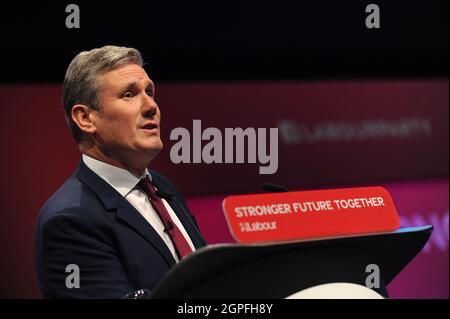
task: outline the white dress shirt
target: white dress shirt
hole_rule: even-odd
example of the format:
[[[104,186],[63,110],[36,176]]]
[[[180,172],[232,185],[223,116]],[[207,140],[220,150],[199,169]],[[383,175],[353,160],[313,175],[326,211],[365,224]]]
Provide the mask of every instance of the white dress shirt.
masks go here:
[[[85,164],[89,168],[102,178],[127,200],[147,221],[156,231],[166,244],[177,262],[179,261],[174,245],[168,234],[164,232],[164,225],[151,204],[146,194],[137,187],[138,182],[145,176],[148,175],[151,181],[151,176],[146,168],[142,176],[138,176],[124,169],[110,165],[83,154],[82,159]],[[186,239],[193,252],[195,248],[185,229],[175,213],[165,199],[162,199],[163,203],[171,218]]]

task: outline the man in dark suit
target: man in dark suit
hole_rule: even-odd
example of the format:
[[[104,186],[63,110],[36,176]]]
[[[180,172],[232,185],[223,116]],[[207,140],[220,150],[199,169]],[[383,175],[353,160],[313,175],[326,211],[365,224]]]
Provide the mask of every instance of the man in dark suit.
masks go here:
[[[142,67],[143,63],[140,53],[136,49],[112,46],[108,46],[77,54],[66,71],[63,88],[63,103],[67,122],[82,154],[82,158],[75,172],[47,202],[42,209],[37,222],[35,244],[36,265],[39,284],[43,296],[58,298],[120,298],[139,289],[152,290],[171,267],[194,250],[206,245],[193,216],[189,211],[182,198],[168,179],[146,167],[164,146],[160,137],[160,111],[155,100],[155,86]]]

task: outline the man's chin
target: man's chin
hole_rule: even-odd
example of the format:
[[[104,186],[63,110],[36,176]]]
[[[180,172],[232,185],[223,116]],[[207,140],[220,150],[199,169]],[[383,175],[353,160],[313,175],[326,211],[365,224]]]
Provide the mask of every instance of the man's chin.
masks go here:
[[[153,143],[150,145],[145,145],[145,147],[143,147],[143,152],[147,153],[146,154],[155,156],[156,155],[163,149],[163,144],[161,140],[159,143]]]

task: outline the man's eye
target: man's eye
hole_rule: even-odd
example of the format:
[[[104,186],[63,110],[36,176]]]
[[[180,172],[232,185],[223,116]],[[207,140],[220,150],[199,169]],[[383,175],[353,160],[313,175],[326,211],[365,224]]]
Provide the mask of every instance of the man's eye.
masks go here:
[[[146,93],[147,95],[152,97],[154,94],[152,90],[147,90]]]
[[[128,91],[124,93],[123,96],[125,98],[132,98],[134,96],[132,92]]]

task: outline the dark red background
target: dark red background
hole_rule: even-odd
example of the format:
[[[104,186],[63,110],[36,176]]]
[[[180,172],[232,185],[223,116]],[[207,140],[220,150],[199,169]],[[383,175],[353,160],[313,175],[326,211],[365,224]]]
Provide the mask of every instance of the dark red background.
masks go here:
[[[330,187],[341,185],[370,185],[406,181],[436,179],[443,180],[448,190],[448,79],[429,80],[344,81],[322,82],[176,83],[157,84],[157,100],[162,112],[162,131],[166,148],[150,166],[171,178],[194,205],[207,238],[212,243],[232,240],[223,223],[223,216],[217,199],[229,194],[259,192],[260,184],[267,181],[282,184],[295,189]],[[0,134],[2,149],[0,164],[2,175],[1,200],[2,204],[0,240],[1,244],[0,297],[20,298],[39,297],[34,269],[33,250],[34,222],[41,206],[72,172],[79,159],[79,153],[66,127],[60,102],[61,87],[57,85],[5,85],[0,87],[0,114],[3,121]],[[372,119],[394,120],[413,117],[431,120],[432,134],[407,138],[389,138],[361,141],[326,142],[314,144],[286,145],[279,139],[279,169],[275,175],[258,175],[258,164],[172,164],[169,157],[170,146],[175,142],[168,141],[170,132],[174,127],[184,127],[192,131],[192,119],[201,119],[203,129],[212,126],[222,130],[226,127],[276,127],[280,120],[287,119],[310,125],[328,121],[342,121],[355,122]],[[448,262],[446,275],[441,275],[446,284],[437,296],[448,297]],[[448,209],[448,198],[440,192],[439,202]],[[194,196],[202,196],[200,204]],[[448,257],[448,244],[444,253]]]

